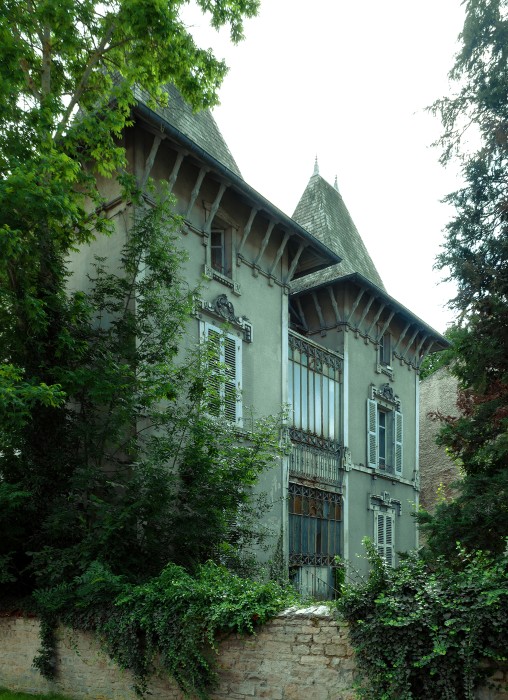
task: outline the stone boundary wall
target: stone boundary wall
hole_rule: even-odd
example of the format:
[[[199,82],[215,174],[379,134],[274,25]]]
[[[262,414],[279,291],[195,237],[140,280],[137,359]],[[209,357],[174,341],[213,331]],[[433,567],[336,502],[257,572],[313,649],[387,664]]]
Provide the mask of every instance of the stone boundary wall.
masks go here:
[[[347,624],[333,618],[325,605],[304,609],[290,609],[259,629],[254,636],[231,634],[220,640],[218,661],[220,682],[218,688],[210,697],[215,700],[354,700],[355,661],[348,637]],[[5,617],[0,619],[0,685],[16,690],[34,693],[58,692],[75,699],[102,700],[136,700],[131,673],[118,668],[101,649],[93,635],[60,628],[57,658],[59,676],[56,682],[46,681],[31,665],[39,647],[39,624],[36,619]],[[184,700],[183,694],[162,674],[153,678],[149,689],[154,700]],[[484,687],[477,695],[478,700],[508,700],[508,693]],[[492,677],[497,683],[508,684],[508,672],[496,671]]]

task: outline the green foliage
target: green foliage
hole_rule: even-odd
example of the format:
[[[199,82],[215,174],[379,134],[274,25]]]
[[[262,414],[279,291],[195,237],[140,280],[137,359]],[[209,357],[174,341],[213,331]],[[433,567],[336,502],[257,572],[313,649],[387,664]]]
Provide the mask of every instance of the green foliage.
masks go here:
[[[506,623],[508,612],[508,591],[506,585],[508,570],[508,554],[493,559],[480,552],[470,555],[461,550],[456,554],[461,561],[460,570],[450,569],[442,559],[437,568],[432,568],[416,553],[408,555],[397,570],[388,568],[377,555],[372,544],[367,544],[371,568],[369,579],[356,586],[347,586],[338,606],[351,625],[351,638],[364,679],[360,692],[361,696],[373,700],[411,700],[416,697],[431,700],[473,700],[475,687],[485,678],[484,660],[505,661],[508,638]]]
[[[444,332],[444,337],[451,342],[451,346],[442,351],[426,355],[420,366],[420,381],[422,381],[443,367],[451,367],[457,358],[457,352],[456,348],[463,334],[463,330],[457,326],[451,326]]]
[[[68,700],[70,699],[59,694],[49,693],[51,694],[38,694],[36,695],[27,693],[10,691],[6,689],[0,688],[0,700],[34,700],[35,697],[38,700]]]
[[[105,260],[96,261],[89,294],[79,292],[69,299],[75,322],[65,330],[74,351],[73,360],[53,367],[53,373],[73,403],[57,410],[65,415],[65,429],[59,436],[58,452],[47,449],[54,461],[43,474],[24,441],[25,431],[11,431],[12,452],[0,458],[4,478],[0,485],[2,539],[0,554],[4,559],[4,580],[25,588],[57,586],[82,574],[93,561],[101,561],[117,574],[137,583],[159,573],[169,560],[191,569],[210,557],[246,574],[253,569],[253,547],[261,546],[265,533],[259,518],[267,504],[250,493],[260,474],[279,457],[279,418],[252,419],[243,433],[219,415],[212,417],[206,409],[214,399],[217,383],[211,380],[210,349],[204,343],[186,353],[180,352],[183,331],[193,306],[194,290],[188,289],[180,273],[182,253],[174,243],[180,220],[173,218],[168,201],[138,214],[122,253],[120,270],[111,273]],[[33,499],[38,488],[46,496],[40,500]]]
[[[205,699],[216,680],[214,656],[217,650],[217,635],[221,632],[239,632],[250,633],[294,600],[294,593],[274,582],[259,583],[239,577],[220,565],[208,562],[196,568],[193,576],[176,564],[170,563],[157,575],[141,585],[130,584],[120,577],[114,576],[108,568],[95,561],[85,573],[70,584],[48,591],[41,591],[36,595],[39,607],[59,614],[63,622],[75,628],[96,631],[102,640],[104,648],[119,665],[134,672],[138,695],[146,693],[148,676],[153,672],[155,660],[174,678],[182,690]]]
[[[2,597],[34,595],[42,622],[42,647],[34,664],[48,677],[54,673],[54,624],[66,614],[68,623],[102,632],[115,659],[134,670],[143,686],[156,648],[181,685],[203,694],[211,665],[199,647],[219,629],[252,629],[253,620],[263,620],[281,605],[276,589],[248,583],[203,563],[210,557],[243,573],[252,570],[252,548],[264,539],[259,523],[261,504],[252,502],[251,491],[260,473],[278,457],[279,419],[253,420],[241,434],[208,409],[216,399],[217,381],[211,381],[210,347],[202,346],[183,356],[182,331],[193,308],[193,294],[180,275],[182,254],[174,245],[179,226],[167,200],[147,209],[126,164],[122,135],[129,124],[135,86],[141,86],[159,103],[168,98],[161,86],[172,82],[195,109],[214,105],[227,67],[209,51],[197,48],[180,15],[188,0],[112,0],[26,4],[18,0],[0,0],[0,342],[2,349],[0,372],[0,584]],[[97,236],[114,234],[114,224],[105,216],[100,186],[107,179],[115,179],[127,202],[133,223],[120,261],[96,259],[88,293],[69,293],[68,256]],[[242,38],[244,18],[255,15],[258,0],[195,0],[216,28],[229,26],[233,42]]]
[[[446,239],[437,264],[447,270],[457,286],[457,296],[451,303],[460,316],[454,338],[453,372],[460,382],[459,403],[461,418],[444,417],[444,427],[440,440],[452,458],[459,462],[465,478],[458,485],[460,493],[455,503],[442,505],[433,516],[425,513],[422,522],[434,553],[449,553],[456,538],[469,547],[482,546],[493,552],[502,552],[508,531],[507,484],[508,434],[508,210],[506,196],[506,174],[508,167],[508,3],[504,0],[469,0],[465,3],[466,15],[463,30],[460,36],[461,47],[450,75],[456,89],[454,95],[436,102],[432,109],[441,116],[444,131],[440,143],[443,149],[443,163],[455,156],[460,157],[464,186],[446,199],[455,209],[454,217],[447,227]]]
[[[41,623],[41,647],[33,664],[48,678],[55,674],[54,628],[59,619],[72,626],[98,632],[113,658],[136,674],[140,690],[144,690],[155,653],[182,688],[206,697],[206,689],[213,679],[211,650],[217,630],[248,630],[281,608],[287,595],[279,585],[250,582],[228,572],[226,566],[244,575],[253,572],[253,548],[262,545],[265,532],[259,523],[263,505],[251,493],[260,475],[279,455],[280,418],[250,419],[242,431],[208,409],[216,401],[218,365],[210,362],[215,347],[203,343],[183,353],[182,335],[194,303],[194,293],[180,276],[182,253],[174,242],[180,221],[172,216],[169,202],[161,202],[157,207],[136,211],[118,270],[114,261],[96,260],[89,293],[78,292],[69,298],[75,321],[66,331],[75,351],[73,361],[53,367],[56,378],[73,402],[57,410],[65,412],[66,429],[58,446],[59,458],[53,474],[25,468],[30,459],[21,432],[11,431],[12,455],[2,455],[3,475],[0,494],[6,507],[0,514],[5,534],[0,545],[4,561],[3,592],[32,591]],[[32,498],[37,485],[48,495],[41,502]]]
[[[40,639],[41,645],[36,656],[33,661],[32,665],[47,679],[55,679],[57,669],[56,658],[56,638],[55,634],[57,621],[54,615],[49,615],[46,613],[41,616],[40,623]]]
[[[132,329],[132,317],[120,314],[114,338],[107,326],[109,294],[127,290],[123,279],[108,281],[98,268],[95,298],[67,294],[69,253],[95,237],[112,233],[113,223],[103,214],[100,184],[105,177],[115,179],[125,196],[139,205],[141,195],[125,169],[126,161],[121,136],[130,121],[134,85],[141,85],[158,101],[166,97],[160,86],[172,82],[196,109],[217,103],[217,91],[227,68],[209,52],[197,47],[180,16],[185,0],[121,0],[26,3],[19,0],[0,0],[0,346],[0,527],[3,535],[0,547],[0,582],[16,581],[16,595],[29,593],[36,583],[35,570],[49,580],[76,574],[102,551],[116,552],[118,562],[131,549],[134,525],[145,507],[147,518],[162,475],[160,467],[146,472],[138,500],[128,477],[134,462],[129,421],[145,377],[145,397],[149,394],[150,363],[139,373],[126,339]],[[215,27],[229,26],[233,42],[242,37],[243,19],[256,13],[257,0],[196,0]],[[159,282],[171,291],[172,263],[165,258],[163,249],[153,250],[167,276]],[[173,353],[181,305],[174,316],[168,315],[169,354]],[[113,459],[117,481],[107,478],[101,466]],[[170,394],[177,374],[174,370],[165,388],[159,384],[158,391]],[[92,316],[101,307],[104,322],[94,329]],[[102,380],[86,388],[93,371],[102,373]],[[131,491],[121,509],[119,496],[126,487]],[[111,397],[119,397],[112,412],[107,404]],[[148,307],[147,325],[156,312]],[[156,510],[165,496],[154,500]],[[126,355],[114,353],[121,345]],[[88,548],[83,564],[77,564]]]

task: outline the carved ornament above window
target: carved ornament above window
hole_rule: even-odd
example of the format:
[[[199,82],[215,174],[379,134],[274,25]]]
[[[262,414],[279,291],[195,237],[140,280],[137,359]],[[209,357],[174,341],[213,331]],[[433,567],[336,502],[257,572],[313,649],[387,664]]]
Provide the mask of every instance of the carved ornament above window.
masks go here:
[[[400,408],[400,401],[399,397],[395,394],[390,384],[386,383],[377,388],[373,385],[371,385],[371,399],[376,401],[391,408],[396,408],[398,411]]]
[[[384,490],[381,494],[370,494],[370,509],[388,508],[392,508],[396,510],[399,517],[402,513],[401,501],[397,499],[391,498],[390,493]]]
[[[202,309],[223,320],[230,324],[239,328],[244,332],[244,340],[251,343],[253,338],[252,325],[246,316],[236,316],[233,304],[228,298],[226,294],[222,294],[217,297],[213,303],[201,300],[201,305]]]

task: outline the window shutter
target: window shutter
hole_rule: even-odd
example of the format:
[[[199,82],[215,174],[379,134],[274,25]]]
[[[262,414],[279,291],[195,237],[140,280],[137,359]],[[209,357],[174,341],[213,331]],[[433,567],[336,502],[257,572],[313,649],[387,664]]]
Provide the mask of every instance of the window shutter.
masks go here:
[[[242,424],[242,402],[241,398],[242,380],[242,341],[233,335],[224,333],[218,328],[208,323],[204,323],[204,339],[210,342],[211,350],[209,361],[212,369],[212,374],[210,381],[213,392],[210,411],[214,416],[223,413],[226,419],[238,425]]]
[[[375,517],[375,546],[376,546],[378,555],[384,560],[385,556],[385,518],[384,514],[376,514]]]
[[[403,417],[400,412],[394,411],[394,437],[395,443],[394,447],[395,463],[395,470],[398,475],[402,474],[403,462]]]
[[[231,335],[226,335],[224,345],[224,361],[226,368],[226,372],[224,394],[224,409],[226,419],[241,425],[242,419],[242,403],[241,399],[242,379],[241,356],[242,345],[240,340]]]
[[[378,425],[377,402],[369,399],[367,402],[367,462],[369,467],[377,468],[378,464]]]
[[[375,515],[375,531],[374,535],[375,545],[378,554],[388,566],[394,566],[394,553],[395,549],[394,536],[395,521],[392,513],[381,513],[377,512]]]
[[[387,513],[384,517],[385,517],[385,560],[388,566],[393,566],[394,546],[394,519],[391,514]]]
[[[209,343],[209,355],[208,360],[211,371],[209,378],[210,386],[210,400],[208,409],[212,415],[219,416],[221,408],[222,396],[222,390],[220,378],[221,350],[221,335],[220,330],[205,322],[204,327],[204,340]]]

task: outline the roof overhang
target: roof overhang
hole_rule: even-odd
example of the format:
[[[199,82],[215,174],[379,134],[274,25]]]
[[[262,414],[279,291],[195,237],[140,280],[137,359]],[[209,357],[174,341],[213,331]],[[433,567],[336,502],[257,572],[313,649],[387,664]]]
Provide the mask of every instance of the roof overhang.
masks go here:
[[[344,275],[330,281],[321,283],[309,288],[303,289],[297,292],[291,293],[291,298],[296,299],[300,299],[305,296],[314,294],[323,289],[330,288],[338,288],[347,285],[353,284],[370,292],[372,296],[378,299],[413,326],[417,327],[429,337],[433,341],[427,352],[435,352],[450,347],[451,343],[442,335],[422,320],[394,298],[359,273],[353,273]]]
[[[341,261],[340,257],[260,194],[240,177],[211,155],[204,149],[141,101],[139,99],[132,110],[138,120],[156,128],[158,134],[166,137],[174,141],[191,154],[198,162],[207,166],[222,180],[226,182],[247,204],[277,223],[280,228],[291,235],[288,244],[289,262],[298,255],[298,263],[294,271],[293,278],[297,278],[323,269]]]

